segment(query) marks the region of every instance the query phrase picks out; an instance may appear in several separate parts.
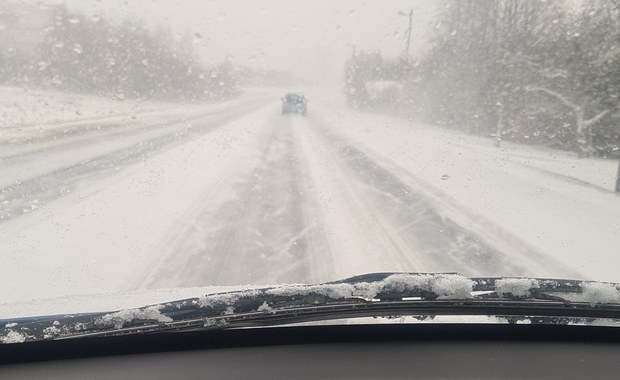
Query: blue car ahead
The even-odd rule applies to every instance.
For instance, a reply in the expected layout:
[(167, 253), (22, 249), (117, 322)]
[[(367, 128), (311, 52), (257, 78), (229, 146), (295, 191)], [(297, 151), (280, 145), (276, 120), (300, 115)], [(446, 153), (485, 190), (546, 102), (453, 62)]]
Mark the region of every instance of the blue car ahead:
[(308, 99), (301, 93), (289, 93), (282, 98), (282, 115), (291, 113), (305, 115), (307, 114), (307, 105)]

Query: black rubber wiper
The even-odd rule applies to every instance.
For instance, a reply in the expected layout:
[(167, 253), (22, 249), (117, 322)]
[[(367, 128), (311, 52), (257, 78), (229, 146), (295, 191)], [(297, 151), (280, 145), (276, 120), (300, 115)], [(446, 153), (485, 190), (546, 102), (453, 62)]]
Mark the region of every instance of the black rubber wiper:
[(9, 323), (0, 332), (0, 341), (6, 343), (23, 341), (185, 330), (190, 329), (214, 329), (268, 326), (324, 320), (363, 317), (393, 317), (412, 316), (423, 318), (445, 315), (471, 316), (476, 315), (503, 317), (509, 322), (527, 318), (533, 323), (553, 323), (586, 322), (598, 319), (620, 320), (620, 284), (551, 279), (517, 278), (469, 278), (453, 273), (432, 274), (412, 273), (373, 273), (316, 285), (290, 285), (214, 294), (135, 309), (123, 310), (117, 312), (87, 314)]

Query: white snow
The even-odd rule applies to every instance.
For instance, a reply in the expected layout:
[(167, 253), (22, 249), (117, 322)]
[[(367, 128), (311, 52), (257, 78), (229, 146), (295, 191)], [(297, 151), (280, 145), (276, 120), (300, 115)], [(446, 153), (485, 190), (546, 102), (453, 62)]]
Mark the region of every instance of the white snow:
[(25, 341), (27, 337), (26, 335), (15, 331), (10, 330), (4, 335), (0, 335), (0, 340), (1, 342), (6, 344), (15, 343), (21, 343)]
[[(179, 118), (191, 116), (186, 113), (205, 108), (203, 104), (197, 103), (193, 104), (147, 101), (109, 97), (93, 96), (77, 93), (69, 93), (50, 90), (43, 90), (20, 87), (0, 86), (0, 142), (13, 142), (30, 141), (54, 134), (71, 135), (96, 123), (100, 128), (110, 124), (131, 123), (139, 119), (172, 116)], [(248, 88), (243, 95), (244, 100), (255, 98), (275, 96), (277, 89)], [(230, 104), (240, 101), (234, 99), (211, 104), (216, 105)]]
[(582, 292), (578, 298), (581, 301), (586, 302), (590, 302), (592, 306), (602, 303), (611, 303), (620, 304), (620, 292), (615, 284), (595, 282), (584, 282), (582, 285)]
[(261, 312), (272, 313), (274, 312), (274, 309), (268, 305), (266, 301), (258, 307), (257, 311)]
[(173, 319), (160, 313), (161, 306), (148, 306), (150, 307), (135, 309), (127, 309), (105, 315), (97, 319), (95, 323), (103, 326), (112, 324), (116, 329), (120, 329), (127, 323), (137, 320), (152, 320), (160, 322), (171, 322)]
[(472, 287), (473, 283), (468, 279), (461, 276), (449, 275), (441, 276), (433, 281), (431, 288), (434, 293), (439, 295), (439, 299), (467, 299), (472, 297)]
[(46, 328), (43, 330), (43, 338), (46, 339), (52, 338), (56, 336), (61, 333), (62, 330), (59, 327), (55, 326), (51, 326)]
[[(463, 300), (472, 298), (472, 290), (473, 282), (461, 275), (451, 274), (425, 275), (396, 274), (388, 276), (384, 280), (373, 283), (362, 282), (353, 284), (346, 283), (336, 284), (306, 285), (302, 284), (283, 285), (265, 290), (265, 295), (284, 296), (318, 294), (334, 300), (339, 300), (353, 298), (361, 298), (367, 300), (375, 299), (379, 293), (392, 291), (413, 294), (418, 294), (422, 291), (434, 294), (440, 299), (454, 299)], [(230, 305), (243, 297), (251, 297), (262, 294), (256, 290), (227, 294), (209, 294), (200, 298), (198, 306), (207, 307), (218, 305)]]
[(503, 279), (500, 279), (495, 282), (495, 291), (500, 297), (509, 296), (511, 295), (515, 297), (526, 297), (530, 296), (532, 289), (536, 289), (540, 287), (538, 282), (536, 279), (524, 278), (507, 278)]
[(243, 292), (215, 294), (201, 295), (198, 301), (198, 307), (210, 307), (218, 305), (231, 305), (236, 302), (243, 297), (250, 297), (259, 295), (261, 293), (257, 290), (248, 290)]
[(55, 91), (37, 90), (19, 87), (0, 86), (0, 128), (3, 134), (10, 133), (14, 129), (23, 128), (45, 124), (53, 124), (61, 122), (90, 119), (99, 119), (118, 115), (129, 116), (137, 112), (153, 111), (171, 107), (164, 103), (137, 101), (122, 101), (112, 98), (105, 98), (75, 93), (66, 93)]
[(371, 298), (376, 295), (376, 291), (372, 291), (368, 292), (364, 285), (368, 285), (363, 283), (359, 285), (343, 284), (321, 285), (314, 285), (310, 286), (304, 285), (286, 285), (268, 290), (267, 293), (271, 295), (280, 296), (302, 295), (302, 296), (314, 293), (333, 299), (343, 299), (355, 297)]
[(382, 218), (381, 212), (363, 193), (363, 187), (350, 180), (351, 176), (326, 145), (318, 137), (310, 120), (293, 119), (291, 123), (308, 173), (303, 185), (308, 198), (305, 210), (312, 224), (310, 233), (316, 253), (310, 256), (312, 276), (318, 283), (370, 272), (409, 271), (428, 271), (414, 254), (401, 254), (410, 250), (395, 232), (388, 228), (389, 222)]

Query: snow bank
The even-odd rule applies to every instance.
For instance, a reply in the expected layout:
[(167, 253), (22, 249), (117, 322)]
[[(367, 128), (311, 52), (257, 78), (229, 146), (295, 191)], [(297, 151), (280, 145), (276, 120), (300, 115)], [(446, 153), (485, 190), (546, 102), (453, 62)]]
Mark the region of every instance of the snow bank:
[(101, 118), (118, 115), (130, 115), (136, 112), (154, 111), (170, 105), (163, 103), (126, 100), (121, 101), (117, 99), (54, 91), (36, 90), (16, 87), (0, 86), (0, 129), (55, 123), (83, 119)]

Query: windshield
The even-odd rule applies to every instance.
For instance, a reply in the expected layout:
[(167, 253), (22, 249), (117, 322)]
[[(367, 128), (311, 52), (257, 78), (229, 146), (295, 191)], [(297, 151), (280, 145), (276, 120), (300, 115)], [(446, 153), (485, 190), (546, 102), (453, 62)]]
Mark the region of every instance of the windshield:
[(303, 95), (297, 94), (289, 94), (285, 96), (285, 101), (289, 103), (300, 103), (304, 101), (304, 99)]
[(0, 8), (0, 319), (60, 313), (116, 310), (224, 290), (283, 284), (316, 284), (374, 272), (457, 273), (466, 277), (531, 277), (620, 282), (620, 4), (614, 0), (329, 1), (75, 0), (5, 0)]

